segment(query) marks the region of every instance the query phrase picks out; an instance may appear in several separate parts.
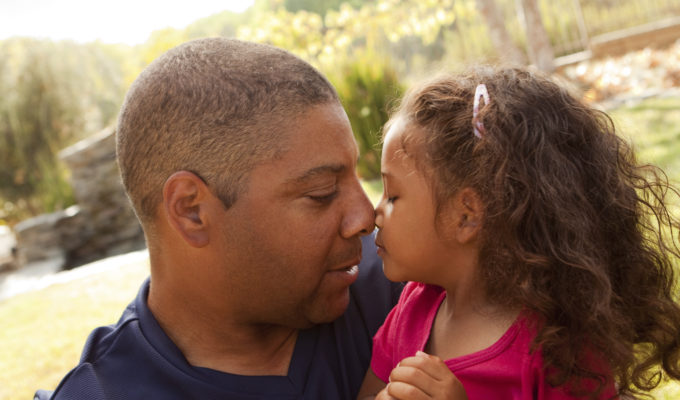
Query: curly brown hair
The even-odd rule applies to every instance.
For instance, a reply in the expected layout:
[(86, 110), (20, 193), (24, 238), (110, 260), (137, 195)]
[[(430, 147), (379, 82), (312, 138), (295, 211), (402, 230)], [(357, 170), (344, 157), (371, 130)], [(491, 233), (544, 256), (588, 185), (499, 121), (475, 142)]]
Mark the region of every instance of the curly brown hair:
[[(579, 100), (558, 84), (534, 71), (512, 68), (479, 67), (459, 76), (441, 76), (410, 89), (393, 115), (421, 128), (426, 135), (419, 158), (434, 177), (433, 190), (439, 207), (463, 186), (475, 189), (485, 204), (480, 253), (479, 273), (491, 301), (519, 306), (539, 317), (534, 347), (541, 349), (551, 385), (564, 385), (575, 394), (584, 395), (583, 388), (600, 388), (589, 396), (596, 398), (609, 380), (614, 379), (621, 396), (636, 396), (655, 388), (664, 376), (680, 380), (680, 308), (674, 298), (675, 283), (673, 263), (680, 255), (674, 235), (678, 226), (668, 209), (669, 198), (678, 194), (659, 167), (639, 164), (631, 147), (617, 135), (611, 118)], [(473, 135), (472, 117), (474, 92), (480, 82), (487, 86), (491, 101), (482, 107), (478, 117), (485, 128), (481, 139)], [(608, 366), (606, 372), (592, 363), (593, 354)]]

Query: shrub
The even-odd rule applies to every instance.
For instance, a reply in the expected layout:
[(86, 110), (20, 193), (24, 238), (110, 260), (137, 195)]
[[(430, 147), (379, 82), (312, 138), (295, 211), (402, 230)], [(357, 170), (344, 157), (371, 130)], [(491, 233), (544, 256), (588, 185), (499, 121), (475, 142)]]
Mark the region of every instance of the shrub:
[(382, 126), (387, 122), (389, 108), (392, 102), (398, 99), (403, 94), (404, 89), (389, 61), (386, 57), (381, 57), (371, 52), (365, 52), (342, 64), (334, 71), (327, 73), (336, 88), (347, 113), (361, 154), (358, 165), (358, 172), (361, 178), (367, 180), (375, 179), (380, 177), (380, 157), (381, 147), (379, 143)]

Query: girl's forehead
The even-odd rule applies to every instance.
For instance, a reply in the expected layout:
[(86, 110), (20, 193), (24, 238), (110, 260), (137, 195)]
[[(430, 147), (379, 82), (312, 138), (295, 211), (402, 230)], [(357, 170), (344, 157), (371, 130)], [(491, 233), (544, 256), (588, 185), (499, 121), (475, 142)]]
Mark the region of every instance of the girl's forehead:
[(423, 150), (421, 147), (423, 137), (423, 130), (403, 116), (395, 116), (389, 123), (387, 132), (384, 137), (383, 150), (383, 154), (387, 153), (391, 156), (399, 155), (414, 158), (418, 152)]
[(402, 135), (406, 125), (406, 119), (402, 116), (398, 115), (389, 120), (387, 124), (387, 131), (384, 137), (384, 142), (387, 142), (393, 140), (395, 136), (400, 136)]
[(423, 151), (420, 138), (422, 134), (417, 127), (403, 118), (399, 118), (394, 120), (390, 125), (384, 139), (381, 164), (381, 168), (383, 175), (396, 178), (421, 172), (422, 165), (418, 162), (419, 156), (419, 152)]

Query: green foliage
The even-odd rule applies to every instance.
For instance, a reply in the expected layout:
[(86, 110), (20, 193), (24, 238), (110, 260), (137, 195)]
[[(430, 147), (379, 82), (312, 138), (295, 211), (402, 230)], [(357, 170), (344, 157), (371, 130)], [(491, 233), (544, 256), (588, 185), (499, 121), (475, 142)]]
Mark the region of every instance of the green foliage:
[(354, 8), (359, 8), (364, 4), (373, 2), (376, 0), (284, 0), (284, 6), (288, 11), (295, 12), (303, 10), (315, 13), (324, 16), (328, 10), (338, 10), (342, 4), (347, 4)]
[[(334, 81), (341, 91), (359, 142), (366, 153), (362, 158), (361, 173), (367, 177), (375, 175), (376, 150), (372, 148), (384, 117), (385, 103), (377, 100), (383, 93), (390, 99), (400, 94), (397, 82), (428, 74), (434, 70), (455, 70), (465, 64), (482, 60), (493, 62), (496, 56), (486, 26), (477, 9), (475, 0), (255, 0), (254, 5), (244, 13), (223, 12), (199, 20), (184, 29), (165, 29), (154, 32), (145, 44), (134, 47), (96, 43), (81, 45), (75, 43), (20, 39), (0, 40), (0, 155), (4, 161), (0, 168), (0, 219), (24, 216), (67, 206), (71, 200), (64, 170), (55, 156), (59, 150), (113, 122), (125, 91), (144, 66), (168, 49), (188, 40), (208, 36), (225, 36), (269, 43), (289, 50), (321, 69), (335, 75)], [(621, 0), (615, 10), (603, 11), (613, 0), (599, 0), (581, 3), (588, 32), (592, 35), (652, 20), (652, 13), (640, 5), (646, 0)], [(579, 49), (578, 18), (572, 0), (540, 0), (545, 25), (558, 54)], [(512, 0), (495, 0), (506, 19), (506, 27), (517, 44), (522, 48), (525, 41), (522, 25), (517, 17), (517, 3)], [(653, 0), (648, 8), (668, 16), (680, 14), (678, 5), (667, 0)], [(392, 65), (388, 72), (383, 66), (388, 57)], [(375, 61), (381, 66), (360, 66)]]
[(350, 120), (355, 137), (358, 143), (361, 156), (358, 165), (358, 172), (361, 178), (369, 180), (380, 178), (380, 133), (383, 125), (387, 122), (390, 103), (400, 98), (403, 93), (404, 89), (390, 63), (387, 58), (378, 56), (370, 52), (366, 52), (357, 55), (355, 59), (347, 62), (334, 72), (329, 74), (331, 80), (336, 88)]
[(229, 11), (225, 11), (200, 19), (186, 27), (186, 36), (191, 39), (216, 36), (227, 37), (235, 37), (239, 26), (247, 24), (253, 13), (253, 10), (248, 10), (243, 13), (236, 13)]
[(123, 95), (122, 80), (119, 64), (113, 60), (113, 49), (98, 45), (79, 45), (72, 42), (54, 42), (29, 39), (11, 39), (0, 43), (0, 91), (4, 94), (0, 99), (0, 157), (4, 160), (0, 167), (0, 200), (12, 202), (17, 206), (12, 208), (14, 215), (0, 216), (12, 220), (65, 207), (73, 203), (70, 186), (67, 182), (65, 170), (57, 158), (58, 151), (79, 139), (93, 133), (111, 122), (115, 116)]
[[(364, 2), (360, 8), (355, 8), (349, 3), (343, 1), (338, 10), (330, 9), (323, 15), (303, 10), (294, 13), (283, 7), (283, 1), (272, 1), (273, 8), (256, 16), (251, 23), (239, 28), (238, 37), (247, 40), (269, 43), (289, 50), (319, 67), (340, 65), (347, 59), (354, 59), (357, 53), (364, 51), (376, 51), (393, 56), (392, 60), (399, 60), (401, 55), (391, 50), (398, 48), (408, 54), (407, 59), (416, 56), (424, 51), (432, 50), (431, 46), (442, 39), (442, 32), (453, 24), (456, 17), (453, 11), (455, 2), (451, 0), (381, 0)], [(396, 70), (402, 76), (408, 71)], [(436, 57), (442, 55), (434, 51)], [(441, 48), (441, 42), (436, 45)]]

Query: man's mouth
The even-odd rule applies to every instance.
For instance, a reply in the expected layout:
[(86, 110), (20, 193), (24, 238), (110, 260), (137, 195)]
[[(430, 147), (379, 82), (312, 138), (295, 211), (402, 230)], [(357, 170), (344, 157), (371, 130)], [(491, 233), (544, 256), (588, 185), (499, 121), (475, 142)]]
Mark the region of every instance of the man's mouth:
[(360, 262), (361, 258), (359, 257), (357, 258), (352, 260), (346, 263), (345, 266), (335, 269), (331, 270), (331, 272), (350, 272), (354, 269), (358, 269), (358, 265)]

